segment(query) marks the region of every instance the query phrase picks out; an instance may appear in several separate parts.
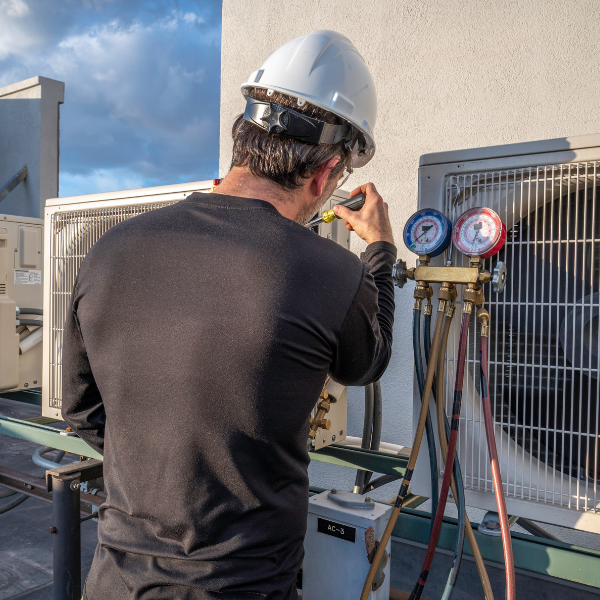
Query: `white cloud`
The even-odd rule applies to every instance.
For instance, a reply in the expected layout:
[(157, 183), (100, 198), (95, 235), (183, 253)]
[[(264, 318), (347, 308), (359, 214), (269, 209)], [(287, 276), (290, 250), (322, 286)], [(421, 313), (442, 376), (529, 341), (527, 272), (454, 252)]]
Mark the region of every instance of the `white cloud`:
[(13, 54), (19, 54), (29, 49), (37, 44), (35, 32), (30, 23), (22, 19), (30, 14), (30, 9), (27, 3), (23, 0), (0, 0), (0, 46), (0, 61)]
[(186, 23), (191, 24), (199, 24), (203, 23), (203, 19), (196, 14), (192, 12), (188, 12), (183, 15), (183, 19)]
[(101, 169), (95, 170), (88, 174), (75, 174), (63, 171), (60, 174), (60, 180), (59, 193), (60, 197), (66, 197), (74, 195), (99, 193), (111, 191), (134, 189), (145, 187), (145, 179), (138, 174), (128, 169), (118, 168), (112, 169)]
[(102, 6), (102, 4), (107, 3), (113, 2), (116, 0), (83, 0), (83, 6), (87, 8), (96, 8), (98, 11)]
[(4, 14), (8, 17), (14, 17), (21, 18), (29, 14), (30, 14), (30, 9), (27, 3), (23, 0), (0, 0), (0, 14)]
[(150, 25), (134, 24), (127, 28), (122, 28), (115, 22), (64, 39), (48, 57), (47, 61), (52, 67), (55, 76), (67, 82), (77, 81), (77, 94), (79, 98), (94, 101), (100, 94), (110, 107), (111, 117), (153, 128), (176, 128), (180, 118), (180, 110), (183, 104), (188, 104), (195, 89), (203, 81), (205, 73), (202, 57), (198, 56), (185, 67), (176, 56), (163, 48), (171, 42), (169, 31), (170, 23), (162, 20)]

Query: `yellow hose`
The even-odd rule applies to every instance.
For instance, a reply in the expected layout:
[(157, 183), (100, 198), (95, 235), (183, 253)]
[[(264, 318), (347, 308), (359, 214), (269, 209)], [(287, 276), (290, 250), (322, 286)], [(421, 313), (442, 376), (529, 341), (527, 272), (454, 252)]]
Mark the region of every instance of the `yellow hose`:
[(372, 562), (359, 600), (367, 600), (373, 585), (374, 578), (385, 551), (401, 509), (416, 462), (424, 432), (435, 371), (440, 343), (443, 318), (446, 302), (441, 300), (438, 307), (438, 315), (431, 347), (430, 360), (427, 371), (418, 422), (404, 478), (402, 484), (389, 520), (387, 524)]
[[(452, 316), (445, 315), (443, 324), (440, 347), (442, 351), (438, 353), (437, 357), (436, 382), (436, 412), (441, 453), (443, 457), (448, 455), (448, 442), (444, 424), (444, 386), (445, 364), (445, 356)], [(493, 593), (487, 572), (473, 531), (468, 516), (465, 510), (465, 531), (477, 568), (484, 592), (486, 600), (494, 600)], [(452, 474), (451, 487), (454, 498), (458, 498), (454, 474)], [(453, 468), (447, 464), (445, 468)]]

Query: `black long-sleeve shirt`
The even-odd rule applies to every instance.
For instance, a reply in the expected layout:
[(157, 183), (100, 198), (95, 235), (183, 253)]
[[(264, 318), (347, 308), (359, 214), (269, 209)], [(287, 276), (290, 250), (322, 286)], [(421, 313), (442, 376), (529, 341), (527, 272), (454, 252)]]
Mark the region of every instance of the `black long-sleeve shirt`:
[(268, 202), (214, 194), (192, 194), (183, 202), (130, 219), (111, 228), (92, 248), (80, 268), (65, 325), (63, 353), (63, 418), (91, 446), (103, 454), (107, 500), (99, 510), (99, 543), (84, 593), (89, 600), (246, 599), (261, 597), (276, 600), (296, 598), (294, 580), (302, 561), (308, 497), (308, 419), (328, 374), (345, 385), (364, 385), (382, 376), (391, 354), (394, 301), (391, 271), (397, 249), (386, 241), (369, 245), (363, 262), (347, 250), (284, 217)]

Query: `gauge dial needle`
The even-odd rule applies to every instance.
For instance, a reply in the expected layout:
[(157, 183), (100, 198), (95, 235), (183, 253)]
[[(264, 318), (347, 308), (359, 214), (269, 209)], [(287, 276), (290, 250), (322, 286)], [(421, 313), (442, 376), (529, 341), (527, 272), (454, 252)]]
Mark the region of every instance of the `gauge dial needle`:
[(417, 241), (424, 235), (432, 229), (433, 225), (429, 225), (431, 226), (423, 226), (423, 230), (421, 234), (415, 239), (415, 243)]
[(471, 249), (472, 252), (475, 246), (475, 243), (479, 234), (479, 232), (482, 228), (483, 226), (482, 222), (479, 222), (474, 225), (474, 229), (476, 232), (475, 237), (474, 237)]

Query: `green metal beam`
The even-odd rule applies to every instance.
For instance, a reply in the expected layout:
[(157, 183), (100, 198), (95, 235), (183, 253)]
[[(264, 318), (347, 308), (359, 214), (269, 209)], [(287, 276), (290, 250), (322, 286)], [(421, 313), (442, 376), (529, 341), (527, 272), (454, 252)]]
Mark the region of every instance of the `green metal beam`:
[[(512, 539), (516, 567), (534, 573), (600, 588), (600, 552), (560, 542), (514, 533)], [(368, 470), (377, 473), (403, 475), (407, 464), (406, 457), (342, 446), (334, 445), (310, 454), (310, 459), (355, 469)], [(61, 435), (61, 431), (53, 427), (0, 416), (0, 434), (6, 435), (83, 456), (101, 459), (100, 455), (78, 437)], [(427, 545), (428, 541), (430, 514), (404, 507), (392, 534), (398, 538)], [(472, 524), (484, 560), (503, 564), (503, 552), (500, 538), (478, 534), (476, 524)], [(457, 532), (457, 520), (445, 517), (437, 547), (453, 551)], [(464, 549), (467, 554), (472, 554), (467, 542)]]
[(85, 442), (81, 438), (74, 436), (61, 435), (61, 430), (46, 425), (42, 425), (8, 417), (0, 416), (0, 434), (9, 436), (32, 442), (40, 445), (47, 446), (75, 454), (91, 458), (102, 459), (102, 456), (94, 450)]
[(5, 399), (41, 406), (42, 404), (42, 395), (40, 391), (39, 393), (35, 390), (20, 390), (22, 391), (10, 392), (3, 392), (0, 396), (0, 398)]
[[(600, 588), (600, 551), (580, 547), (565, 543), (512, 532), (511, 536), (515, 563), (515, 567), (530, 572), (590, 586)], [(422, 511), (402, 509), (392, 535), (402, 539), (427, 545), (431, 515)], [(501, 538), (482, 534), (477, 531), (478, 524), (473, 523), (473, 528), (483, 559), (503, 565), (503, 552)], [(445, 516), (437, 547), (453, 552), (457, 533), (457, 520)], [(472, 555), (468, 542), (465, 542), (465, 554)]]
[(334, 444), (314, 452), (309, 452), (310, 459), (318, 461), (347, 467), (377, 473), (403, 476), (405, 471), (408, 460), (407, 457), (380, 452), (344, 446)]

